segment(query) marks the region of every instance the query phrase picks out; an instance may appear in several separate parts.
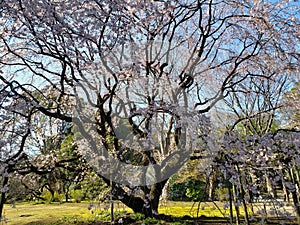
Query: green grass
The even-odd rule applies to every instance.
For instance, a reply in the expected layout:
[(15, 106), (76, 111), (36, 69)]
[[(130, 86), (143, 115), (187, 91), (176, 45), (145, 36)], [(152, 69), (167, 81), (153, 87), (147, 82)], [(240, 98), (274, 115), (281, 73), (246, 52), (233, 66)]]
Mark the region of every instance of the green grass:
[[(9, 205), (5, 205), (4, 210), (4, 214), (5, 220), (0, 225), (4, 224), (13, 225), (52, 225), (91, 224), (96, 221), (110, 221), (109, 204), (105, 204), (97, 205), (96, 209), (92, 212), (88, 210), (89, 202), (84, 202), (82, 203), (47, 204), (20, 203), (16, 204), (16, 208)], [(200, 204), (191, 202), (175, 202), (170, 201), (166, 202), (161, 202), (159, 210), (160, 214), (170, 215), (177, 218), (182, 222), (182, 217), (187, 216), (186, 218), (193, 217), (215, 218), (224, 217), (224, 216), (228, 218), (229, 214), (229, 209), (225, 211), (222, 207), (223, 203), (217, 203), (221, 210), (219, 210), (214, 203), (210, 202)], [(128, 217), (128, 213), (132, 213), (132, 210), (124, 206), (124, 205), (116, 201), (115, 206), (115, 217)], [(150, 218), (144, 219), (140, 214), (131, 214), (130, 217), (135, 221), (143, 222), (145, 225), (150, 224), (158, 224), (150, 221)], [(240, 206), (241, 214), (242, 216), (243, 214), (242, 208)], [(162, 222), (162, 224), (174, 224), (172, 223), (168, 223)], [(183, 222), (189, 224), (188, 220)], [(141, 224), (137, 222), (136, 224)]]
[[(109, 220), (110, 218), (109, 212), (102, 208), (106, 205), (99, 205), (93, 214), (88, 210), (89, 203), (75, 203), (53, 204), (40, 204), (18, 203), (14, 209), (9, 205), (5, 205), (4, 210), (4, 216), (6, 219), (7, 224), (11, 225), (56, 224), (71, 224), (79, 221), (88, 222), (99, 220)], [(197, 204), (193, 204), (192, 202), (169, 202), (165, 203), (162, 203), (159, 210), (159, 213), (177, 217), (188, 216), (197, 216)], [(202, 204), (199, 212), (199, 216), (203, 215), (209, 217), (222, 217), (222, 214), (217, 210), (213, 208), (212, 204)], [(117, 202), (115, 205), (116, 210), (132, 213), (132, 210)], [(205, 206), (202, 210), (202, 205)]]
[(75, 203), (67, 203), (65, 204), (44, 204), (46, 205), (39, 204), (35, 205), (29, 204), (16, 204), (16, 208), (13, 208), (8, 205), (4, 206), (4, 216), (9, 225), (19, 225), (32, 224), (51, 223), (58, 220), (68, 217), (72, 217), (87, 218), (91, 216), (91, 213), (87, 210), (88, 204), (86, 203), (77, 204)]
[[(59, 221), (62, 223), (69, 218), (73, 220), (96, 220), (95, 214), (99, 214), (98, 219), (104, 220), (109, 218), (109, 214), (105, 213), (104, 205), (99, 205), (101, 206), (96, 209), (93, 215), (88, 209), (89, 203), (75, 203), (53, 204), (39, 204), (19, 203), (13, 208), (9, 205), (5, 205), (4, 210), (4, 216), (8, 224), (15, 225), (13, 224), (23, 225), (31, 223), (32, 224), (40, 224), (41, 222), (46, 223), (50, 223), (55, 221)], [(197, 216), (197, 204), (194, 204), (194, 208), (192, 202), (169, 202), (165, 203), (162, 203), (158, 212), (162, 214), (171, 215), (176, 217), (189, 216)], [(214, 210), (212, 206), (206, 203), (204, 211), (201, 208), (199, 215), (212, 216), (217, 216), (221, 217), (222, 215), (218, 210)], [(126, 207), (119, 203), (115, 204), (116, 209), (132, 213), (132, 210)]]
[[(107, 221), (110, 220), (110, 214), (108, 209), (110, 205), (108, 203), (104, 204), (105, 203), (95, 205), (93, 213), (88, 210), (89, 202), (77, 203), (67, 203), (61, 204), (57, 203), (45, 204), (29, 203), (25, 202), (23, 203), (17, 203), (14, 208), (10, 205), (6, 204), (3, 211), (4, 221), (0, 222), (0, 225), (4, 224), (13, 225), (34, 225), (49, 224), (53, 225), (60, 224), (72, 224), (82, 222)], [(115, 213), (116, 217), (123, 213), (132, 213), (133, 211), (119, 202), (115, 202)]]
[[(159, 208), (159, 213), (173, 216), (178, 217), (186, 216), (197, 217), (197, 213), (198, 211), (198, 216), (215, 217), (223, 217), (223, 214), (215, 207), (213, 203), (201, 203), (199, 207), (199, 213), (198, 210), (198, 203), (188, 202), (165, 202), (167, 203), (162, 203), (160, 209)], [(226, 212), (229, 213), (228, 209)]]

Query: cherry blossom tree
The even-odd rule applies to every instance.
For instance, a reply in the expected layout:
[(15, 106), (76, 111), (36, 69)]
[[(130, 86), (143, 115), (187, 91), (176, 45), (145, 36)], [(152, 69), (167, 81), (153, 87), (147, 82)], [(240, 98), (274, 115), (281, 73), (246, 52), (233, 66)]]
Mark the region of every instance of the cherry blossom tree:
[[(290, 212), (282, 213), (285, 210), (278, 197), (276, 189), (282, 187), (285, 201), (289, 201), (289, 193), (291, 193), (296, 213), (299, 217), (299, 210), (298, 205), (299, 197), (296, 190), (298, 186), (297, 173), (298, 163), (287, 160), (289, 154), (295, 154), (295, 160), (297, 157), (297, 147), (299, 140), (299, 131), (292, 129), (281, 129), (279, 128), (286, 125), (278, 120), (289, 105), (294, 105), (286, 100), (286, 92), (294, 82), (295, 77), (283, 73), (275, 78), (276, 80), (266, 78), (272, 73), (272, 67), (264, 70), (266, 76), (254, 82), (251, 77), (248, 82), (251, 92), (243, 85), (238, 84), (240, 92), (236, 92), (230, 93), (228, 98), (224, 100), (228, 107), (227, 112), (231, 114), (231, 125), (224, 136), (224, 142), (220, 151), (220, 157), (217, 158), (214, 168), (219, 171), (221, 169), (225, 180), (224, 184), (227, 188), (230, 196), (228, 205), (231, 209), (231, 219), (233, 216), (233, 202), (237, 213), (237, 221), (239, 224), (239, 205), (243, 206), (245, 212), (247, 212), (250, 204), (253, 215), (255, 212), (252, 203), (257, 199), (268, 198), (267, 201), (272, 201), (274, 208), (269, 212), (278, 216), (287, 216)], [(249, 225), (250, 221), (249, 215), (245, 213), (245, 223)], [(266, 162), (257, 161), (261, 157), (265, 158)], [(290, 117), (295, 118), (292, 113), (296, 111), (290, 111)], [(289, 100), (295, 102), (295, 96)], [(294, 89), (290, 94), (295, 94)], [(221, 187), (223, 182), (218, 182)], [(289, 142), (289, 147), (285, 144)], [(250, 153), (253, 157), (248, 157)], [(290, 152), (285, 154), (282, 152)]]
[(299, 80), (296, 82), (295, 83), (290, 91), (286, 93), (284, 98), (286, 103), (286, 107), (283, 109), (281, 111), (283, 121), (285, 122), (284, 127), (287, 128), (292, 129), (290, 128), (299, 129), (300, 118), (299, 111), (300, 92), (299, 89), (300, 84)]
[[(159, 198), (168, 179), (168, 171), (175, 172), (185, 161), (191, 150), (196, 149), (199, 133), (203, 132), (208, 122), (204, 114), (208, 112), (221, 100), (226, 98), (232, 93), (247, 91), (253, 92), (249, 80), (254, 84), (262, 78), (281, 84), (282, 80), (277, 77), (284, 72), (287, 76), (296, 72), (299, 67), (298, 53), (299, 45), (299, 33), (298, 3), (287, 1), (220, 1), (208, 0), (186, 1), (181, 0), (165, 1), (127, 1), (109, 0), (73, 1), (46, 1), (1, 0), (0, 66), (1, 70), (0, 81), (7, 86), (17, 85), (18, 89), (11, 88), (13, 95), (31, 103), (41, 113), (49, 117), (76, 124), (81, 132), (79, 139), (84, 145), (78, 148), (84, 153), (87, 148), (91, 150), (90, 159), (96, 159), (93, 154), (98, 150), (98, 155), (124, 163), (149, 169), (153, 177), (142, 183), (119, 182), (111, 177), (112, 173), (103, 174), (103, 169), (98, 173), (111, 186), (114, 198), (119, 199), (136, 212), (141, 212), (148, 216), (157, 215)], [(40, 91), (46, 87), (58, 93), (54, 97)], [(33, 94), (37, 92), (42, 94), (38, 97)], [(116, 169), (108, 167), (104, 170)]]
[(1, 123), (0, 130), (0, 158), (1, 182), (0, 205), (0, 222), (2, 219), (2, 212), (6, 197), (6, 194), (9, 189), (9, 179), (13, 174), (17, 165), (24, 161), (24, 153), (25, 145), (26, 141), (29, 136), (30, 132), (30, 128), (31, 118), (33, 113), (31, 105), (19, 98), (15, 98), (12, 94), (11, 89), (7, 86), (2, 86), (1, 84), (0, 89), (1, 98), (0, 115), (0, 119)]
[[(234, 188), (231, 192), (231, 196), (234, 200), (235, 206), (243, 205), (246, 210), (254, 195), (259, 196), (263, 193), (263, 187), (265, 178), (265, 174), (267, 174), (273, 188), (281, 184), (284, 186), (292, 196), (294, 205), (295, 214), (299, 217), (299, 191), (297, 190), (299, 186), (299, 156), (299, 131), (283, 130), (280, 129), (275, 132), (270, 132), (262, 136), (254, 135), (249, 135), (245, 138), (241, 134), (235, 133), (228, 135), (224, 138), (223, 150), (220, 158), (216, 162), (219, 169), (223, 171), (224, 178), (227, 182), (224, 183), (220, 182), (219, 186), (231, 184)], [(285, 211), (283, 202), (272, 196), (272, 207), (268, 213), (282, 217), (293, 219), (291, 211)], [(257, 214), (263, 216), (267, 213), (265, 208), (255, 211), (252, 206), (253, 215)], [(249, 224), (252, 218), (245, 218), (245, 222)], [(227, 208), (230, 204), (226, 203), (224, 207)], [(255, 182), (259, 180), (261, 182)]]

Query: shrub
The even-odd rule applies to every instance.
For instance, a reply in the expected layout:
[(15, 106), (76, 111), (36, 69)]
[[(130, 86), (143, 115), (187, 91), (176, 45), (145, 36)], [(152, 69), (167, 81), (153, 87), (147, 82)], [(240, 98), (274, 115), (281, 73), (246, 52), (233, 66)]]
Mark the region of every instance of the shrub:
[(188, 200), (197, 201), (202, 200), (207, 200), (206, 189), (205, 191), (206, 183), (199, 180), (190, 179), (192, 180), (188, 180), (188, 184), (186, 190), (186, 196), (190, 199)]
[(175, 182), (171, 184), (170, 185), (170, 194), (171, 200), (178, 201), (191, 201), (206, 200), (207, 198), (205, 190), (205, 182), (199, 180), (193, 179), (189, 178), (191, 179), (188, 179), (183, 182)]
[(186, 184), (185, 182), (183, 183), (176, 183), (170, 184), (170, 196), (171, 200), (176, 201), (181, 201), (188, 200), (188, 199), (186, 195)]
[(73, 196), (73, 198), (76, 203), (80, 203), (83, 199), (83, 195), (82, 190), (78, 189), (79, 190), (74, 190), (73, 193), (72, 198)]
[(53, 201), (56, 202), (63, 203), (65, 199), (65, 195), (61, 193), (62, 194), (60, 194), (56, 192), (55, 192)]
[(54, 200), (52, 194), (48, 191), (44, 191), (42, 195), (41, 196), (45, 201), (45, 203), (49, 204)]
[(229, 199), (228, 192), (227, 188), (216, 188), (215, 191), (215, 195), (217, 200), (222, 201), (228, 201)]

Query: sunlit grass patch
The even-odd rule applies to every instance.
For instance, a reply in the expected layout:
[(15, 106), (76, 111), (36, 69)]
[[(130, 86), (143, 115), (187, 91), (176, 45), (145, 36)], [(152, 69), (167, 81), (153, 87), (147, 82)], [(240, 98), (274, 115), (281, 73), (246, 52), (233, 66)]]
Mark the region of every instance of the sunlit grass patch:
[[(83, 203), (46, 204), (36, 204), (20, 203), (14, 208), (9, 205), (5, 205), (4, 211), (4, 215), (7, 219), (8, 225), (32, 225), (36, 224), (43, 225), (54, 225), (58, 224), (62, 225), (73, 224), (91, 224), (97, 221), (110, 221), (110, 203), (93, 203), (92, 208), (90, 202), (85, 202)], [(187, 223), (193, 218), (209, 217), (214, 218), (220, 217), (225, 218), (229, 218), (229, 209), (223, 209), (223, 203), (204, 202), (200, 203), (186, 202), (177, 202), (169, 201), (167, 202), (161, 202), (159, 212), (161, 214), (169, 215), (182, 221), (189, 220)], [(114, 207), (114, 212), (115, 218), (120, 218), (131, 217), (133, 221), (145, 221), (150, 224), (150, 219), (146, 220), (141, 214), (133, 214), (132, 210), (125, 206), (119, 202), (115, 202)], [(243, 211), (241, 206), (240, 209), (240, 215), (243, 216)]]
[[(162, 202), (158, 212), (162, 214), (171, 215), (177, 217), (189, 216), (194, 217), (194, 218), (203, 216), (208, 217), (221, 217), (228, 218), (230, 213), (228, 206), (225, 210), (224, 207), (224, 203), (218, 202), (200, 202), (202, 203), (196, 202), (177, 202), (170, 201), (163, 203)], [(242, 207), (239, 207), (239, 210), (240, 216), (244, 216), (244, 211)], [(234, 208), (233, 211), (233, 215), (236, 216), (236, 212)], [(247, 214), (251, 215), (250, 209)]]
[(162, 204), (159, 210), (159, 213), (170, 215), (177, 217), (189, 216), (194, 217), (206, 216), (207, 217), (223, 217), (223, 214), (217, 208), (213, 203), (200, 203), (200, 204), (196, 202), (195, 203), (191, 202), (168, 202), (163, 204)]
[(9, 205), (5, 205), (4, 210), (4, 216), (9, 225), (23, 225), (31, 223), (32, 224), (50, 223), (58, 220), (64, 217), (73, 216), (81, 218), (86, 218), (90, 217), (90, 213), (87, 208), (88, 204), (83, 204), (69, 203), (67, 204), (50, 204), (45, 205), (39, 204), (35, 205), (29, 204), (16, 204), (15, 208), (13, 208)]

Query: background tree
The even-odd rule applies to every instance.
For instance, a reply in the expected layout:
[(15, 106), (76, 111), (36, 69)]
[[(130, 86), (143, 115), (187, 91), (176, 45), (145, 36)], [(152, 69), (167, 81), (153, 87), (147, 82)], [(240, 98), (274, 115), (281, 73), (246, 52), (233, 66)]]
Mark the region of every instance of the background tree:
[(11, 90), (9, 86), (4, 86), (0, 85), (1, 104), (0, 105), (0, 140), (0, 166), (1, 174), (0, 178), (1, 183), (0, 204), (0, 221), (2, 218), (2, 214), (3, 206), (6, 200), (6, 195), (9, 189), (9, 180), (20, 163), (21, 163), (25, 160), (24, 156), (25, 152), (25, 144), (28, 137), (30, 133), (29, 125), (31, 122), (31, 118), (33, 113), (31, 104), (26, 102), (22, 99), (16, 98), (11, 94)]
[(300, 90), (299, 92), (300, 83), (298, 80), (293, 86), (289, 92), (285, 93), (285, 100), (286, 104), (284, 109), (281, 110), (281, 115), (283, 120), (285, 124), (282, 124), (283, 127), (290, 129), (295, 129), (299, 130), (300, 128), (299, 122), (300, 122), (299, 106), (300, 96)]
[[(42, 198), (41, 194), (47, 190), (50, 192), (51, 196), (47, 201), (51, 202), (55, 199), (55, 194), (63, 194), (65, 197), (65, 201), (68, 202), (70, 197), (71, 188), (79, 184), (84, 178), (89, 167), (85, 164), (84, 160), (77, 151), (77, 147), (74, 135), (71, 131), (71, 126), (65, 123), (57, 124), (53, 123), (46, 117), (35, 115), (34, 118), (38, 118), (37, 123), (33, 121), (32, 126), (35, 126), (35, 130), (31, 132), (31, 136), (28, 142), (30, 143), (31, 151), (26, 156), (26, 163), (19, 166), (17, 173), (25, 186), (28, 187), (32, 186), (31, 190), (36, 196)], [(33, 177), (37, 180), (38, 186), (34, 188), (37, 185), (33, 185), (29, 177)]]

